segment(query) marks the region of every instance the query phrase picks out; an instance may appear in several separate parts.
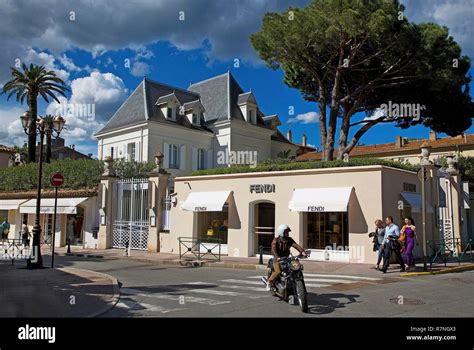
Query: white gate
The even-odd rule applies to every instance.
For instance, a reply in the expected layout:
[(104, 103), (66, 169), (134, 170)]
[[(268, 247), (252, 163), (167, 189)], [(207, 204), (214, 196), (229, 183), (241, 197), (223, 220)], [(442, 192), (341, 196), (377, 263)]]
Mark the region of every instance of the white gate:
[(130, 249), (146, 250), (148, 246), (149, 222), (148, 179), (124, 179), (116, 182), (114, 186), (114, 193), (113, 208), (114, 218), (113, 223), (112, 246), (115, 248), (124, 248), (130, 245)]

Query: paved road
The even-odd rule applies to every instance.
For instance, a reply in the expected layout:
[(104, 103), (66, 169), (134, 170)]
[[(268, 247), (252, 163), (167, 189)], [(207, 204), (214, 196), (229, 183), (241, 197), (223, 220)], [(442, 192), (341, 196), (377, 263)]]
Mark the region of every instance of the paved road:
[(117, 278), (121, 284), (121, 297), (119, 303), (102, 317), (259, 317), (263, 316), (292, 317), (371, 317), (378, 316), (427, 317), (472, 316), (474, 312), (474, 299), (466, 296), (471, 296), (474, 285), (474, 272), (405, 278), (395, 277), (374, 273), (372, 277), (336, 274), (319, 274), (309, 273), (305, 275), (308, 289), (310, 313), (302, 314), (297, 306), (292, 306), (273, 297), (266, 292), (260, 280), (260, 272), (247, 270), (208, 268), (185, 268), (150, 264), (120, 259), (97, 259), (73, 257), (60, 257), (56, 260), (58, 264), (107, 273)]

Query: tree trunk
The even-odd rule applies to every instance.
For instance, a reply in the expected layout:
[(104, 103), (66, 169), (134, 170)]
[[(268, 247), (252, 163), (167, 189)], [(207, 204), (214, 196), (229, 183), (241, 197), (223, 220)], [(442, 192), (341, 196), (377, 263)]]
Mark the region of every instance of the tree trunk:
[(351, 116), (350, 112), (351, 110), (351, 106), (349, 103), (345, 103), (344, 106), (344, 115), (343, 119), (339, 136), (338, 147), (338, 154), (337, 159), (342, 160), (345, 153), (350, 126), (350, 120)]
[(338, 66), (335, 75), (333, 88), (331, 94), (331, 99), (330, 114), (329, 121), (327, 129), (327, 136), (325, 148), (324, 152), (325, 160), (330, 161), (334, 159), (334, 145), (335, 135), (337, 124), (337, 118), (339, 114), (339, 103), (338, 99), (339, 95), (340, 83), (342, 75), (342, 68), (344, 52), (342, 45), (340, 50)]
[(349, 143), (343, 151), (343, 153), (347, 153), (349, 154), (358, 142), (363, 135), (372, 127), (381, 121), (384, 118), (380, 118), (378, 119), (367, 123), (356, 132), (353, 137)]
[(31, 115), (32, 121), (29, 129), (28, 142), (28, 162), (36, 162), (36, 131), (37, 109), (37, 94), (30, 93), (28, 97), (28, 101), (29, 109)]
[(51, 132), (47, 132), (46, 135), (46, 163), (50, 163), (51, 157), (51, 151), (52, 141)]
[(327, 137), (326, 120), (326, 102), (324, 98), (321, 98), (319, 102), (320, 115), (319, 116), (320, 137), (320, 142), (323, 148), (323, 160), (325, 159), (325, 155), (324, 153), (326, 142)]

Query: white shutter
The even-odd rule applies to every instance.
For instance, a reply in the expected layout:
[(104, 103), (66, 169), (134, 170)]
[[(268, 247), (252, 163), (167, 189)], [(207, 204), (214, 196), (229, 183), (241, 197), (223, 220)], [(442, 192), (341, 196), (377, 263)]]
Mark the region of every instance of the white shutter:
[(182, 145), (180, 148), (179, 161), (181, 171), (186, 169), (186, 162), (185, 149), (185, 145)]
[(192, 171), (193, 171), (197, 170), (198, 166), (198, 149), (194, 147), (192, 147)]
[(207, 160), (205, 166), (206, 169), (212, 168), (214, 167), (213, 162), (213, 150), (211, 149), (207, 151)]
[(164, 158), (163, 167), (166, 169), (170, 168), (169, 167), (170, 161), (169, 156), (170, 158), (170, 152), (169, 150), (170, 146), (168, 143), (164, 142), (163, 150)]

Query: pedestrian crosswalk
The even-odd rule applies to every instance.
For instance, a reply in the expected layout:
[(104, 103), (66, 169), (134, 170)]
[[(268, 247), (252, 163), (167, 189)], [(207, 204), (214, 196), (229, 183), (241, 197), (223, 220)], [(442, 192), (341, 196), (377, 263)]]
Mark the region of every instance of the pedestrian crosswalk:
[[(116, 306), (117, 309), (131, 313), (155, 314), (177, 314), (181, 311), (201, 305), (207, 307), (220, 307), (244, 300), (259, 302), (263, 302), (268, 298), (272, 298), (271, 294), (267, 292), (261, 280), (262, 274), (242, 277), (218, 279), (207, 281), (191, 281), (175, 285), (166, 285), (149, 287), (121, 288), (121, 299)], [(330, 274), (316, 274), (306, 273), (305, 282), (309, 292), (318, 293), (325, 293), (318, 288), (330, 288), (337, 285), (347, 285), (363, 282), (371, 284), (380, 282), (383, 278)]]

